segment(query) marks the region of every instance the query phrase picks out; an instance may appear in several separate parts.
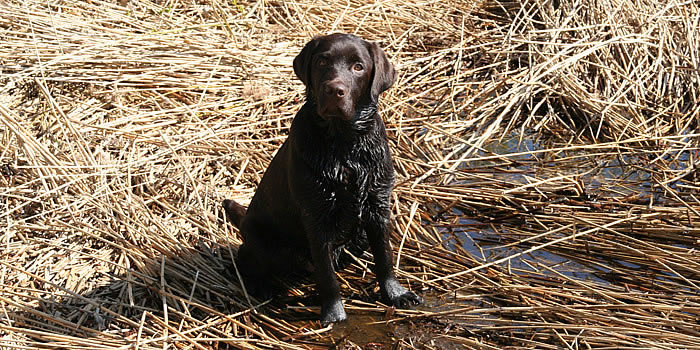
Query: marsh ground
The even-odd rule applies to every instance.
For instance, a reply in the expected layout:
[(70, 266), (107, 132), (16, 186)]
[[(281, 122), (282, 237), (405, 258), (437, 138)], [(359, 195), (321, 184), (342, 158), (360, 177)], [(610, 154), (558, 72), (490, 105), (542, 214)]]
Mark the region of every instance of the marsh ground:
[[(355, 1), (318, 3), (314, 1), (5, 1), (0, 20), (0, 347), (11, 349), (44, 348), (204, 349), (221, 348), (341, 349), (700, 348), (700, 178), (697, 173), (700, 84), (700, 13), (697, 2), (615, 1)], [(291, 118), (304, 100), (303, 87), (292, 72), (292, 59), (313, 35), (346, 31), (380, 43), (400, 71), (397, 84), (383, 96), (381, 110), (388, 127), (398, 178), (394, 196), (394, 245), (398, 275), (404, 284), (427, 297), (426, 306), (412, 310), (395, 310), (379, 304), (367, 255), (339, 274), (351, 322), (323, 330), (318, 323), (312, 284), (305, 279), (274, 300), (249, 299), (238, 282), (231, 258), (240, 242), (237, 230), (224, 223), (220, 203), (225, 197), (248, 202), (268, 162), (285, 137)]]

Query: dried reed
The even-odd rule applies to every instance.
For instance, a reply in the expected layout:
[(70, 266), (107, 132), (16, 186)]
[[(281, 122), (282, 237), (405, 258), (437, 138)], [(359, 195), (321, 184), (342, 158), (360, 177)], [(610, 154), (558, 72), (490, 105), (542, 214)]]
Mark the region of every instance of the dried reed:
[[(0, 244), (0, 346), (7, 348), (255, 349), (364, 348), (700, 348), (700, 180), (697, 174), (700, 83), (700, 12), (696, 1), (447, 1), (318, 2), (308, 1), (88, 1), (28, 2), (9, 0), (0, 14)], [(238, 282), (232, 258), (240, 239), (236, 230), (224, 223), (219, 203), (225, 197), (247, 202), (304, 98), (302, 85), (293, 78), (291, 60), (313, 34), (346, 31), (380, 42), (401, 72), (397, 84), (383, 96), (382, 109), (389, 130), (398, 178), (394, 199), (394, 244), (399, 278), (426, 297), (429, 304), (416, 310), (393, 310), (377, 302), (367, 255), (340, 274), (351, 319), (368, 319), (353, 333), (353, 326), (319, 329), (309, 280), (290, 287), (289, 294), (270, 301), (250, 298)], [(374, 328), (383, 334), (375, 340), (368, 334)]]

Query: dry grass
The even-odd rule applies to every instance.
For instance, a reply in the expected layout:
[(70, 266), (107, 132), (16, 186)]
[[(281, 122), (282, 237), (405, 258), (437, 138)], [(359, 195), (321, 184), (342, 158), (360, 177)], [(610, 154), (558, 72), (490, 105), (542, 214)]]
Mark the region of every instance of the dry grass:
[[(0, 18), (0, 286), (0, 346), (9, 349), (46, 348), (128, 348), (149, 349), (270, 348), (293, 349), (326, 348), (601, 348), (700, 349), (700, 178), (697, 174), (700, 109), (700, 12), (696, 1), (485, 1), (351, 1), (321, 4), (311, 1), (167, 1), (125, 0), (114, 3), (68, 0), (35, 2), (5, 1)], [(304, 98), (303, 88), (292, 73), (291, 60), (312, 35), (337, 31), (350, 32), (381, 43), (401, 72), (397, 84), (383, 96), (382, 107), (389, 130), (399, 180), (395, 192), (394, 247), (401, 281), (426, 296), (429, 304), (419, 310), (391, 310), (378, 303), (366, 255), (340, 275), (351, 319), (378, 319), (376, 324), (319, 329), (309, 280), (272, 301), (247, 298), (236, 277), (231, 258), (240, 242), (237, 231), (224, 223), (220, 203), (225, 197), (247, 202)], [(383, 334), (375, 340), (368, 335), (373, 328)]]

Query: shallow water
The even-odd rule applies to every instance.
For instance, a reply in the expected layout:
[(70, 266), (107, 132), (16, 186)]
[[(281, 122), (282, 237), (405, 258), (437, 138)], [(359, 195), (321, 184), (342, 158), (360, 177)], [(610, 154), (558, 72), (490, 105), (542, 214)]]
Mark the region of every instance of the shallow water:
[[(489, 228), (484, 229), (476, 228), (472, 230), (468, 228), (471, 223), (477, 227), (485, 226), (473, 220), (464, 219), (459, 221), (463, 228), (446, 230), (442, 235), (443, 241), (450, 250), (455, 250), (455, 245), (459, 245), (482, 263), (486, 263), (518, 254), (529, 248), (529, 246), (507, 246), (501, 235)], [(555, 268), (558, 272), (575, 279), (605, 283), (609, 283), (595, 274), (609, 272), (602, 268), (594, 269), (546, 250), (537, 250), (530, 253), (512, 258), (501, 265), (511, 271), (515, 270), (517, 273), (535, 272), (554, 276), (554, 272), (534, 268), (541, 265)]]
[[(347, 308), (348, 319), (341, 323), (334, 325), (330, 333), (336, 344), (343, 344), (349, 342), (364, 349), (390, 349), (400, 340), (431, 346), (437, 349), (453, 350), (465, 348), (463, 346), (447, 339), (440, 337), (441, 333), (447, 325), (431, 320), (420, 320), (406, 322), (388, 323), (384, 322), (386, 318), (375, 313), (364, 313)], [(448, 311), (463, 307), (465, 303), (430, 292), (422, 294), (425, 302), (421, 305), (414, 308), (417, 310), (432, 312)], [(346, 348), (341, 345), (339, 348)], [(353, 348), (351, 345), (346, 347)]]
[[(461, 168), (470, 171), (477, 168), (489, 169), (488, 174), (492, 180), (519, 186), (530, 184), (538, 180), (566, 176), (577, 182), (577, 186), (568, 186), (574, 190), (564, 189), (549, 201), (553, 203), (562, 199), (579, 199), (595, 204), (597, 198), (612, 198), (629, 197), (642, 203), (652, 200), (656, 203), (664, 201), (661, 192), (653, 190), (650, 170), (636, 165), (641, 161), (632, 154), (620, 152), (616, 153), (578, 148), (562, 150), (566, 145), (546, 144), (535, 141), (533, 136), (522, 137), (515, 131), (501, 140), (492, 142), (485, 146), (485, 150), (478, 153), (475, 157), (516, 154), (508, 157), (512, 164), (499, 159), (479, 160), (463, 163)], [(490, 225), (470, 218), (458, 210), (452, 209), (451, 216), (459, 218), (459, 224), (440, 228), (445, 246), (454, 252), (458, 245), (478, 260), (485, 263), (520, 253), (532, 247), (528, 245), (509, 245), (514, 235), (508, 228), (518, 226), (514, 224)], [(522, 273), (531, 272), (555, 274), (549, 271), (534, 268), (541, 265), (552, 267), (558, 272), (574, 279), (609, 284), (600, 276), (611, 271), (601, 266), (588, 266), (547, 250), (537, 250), (528, 254), (513, 258), (501, 265), (506, 268)], [(458, 180), (464, 185), (470, 185), (469, 177)], [(554, 188), (553, 193), (559, 192)]]

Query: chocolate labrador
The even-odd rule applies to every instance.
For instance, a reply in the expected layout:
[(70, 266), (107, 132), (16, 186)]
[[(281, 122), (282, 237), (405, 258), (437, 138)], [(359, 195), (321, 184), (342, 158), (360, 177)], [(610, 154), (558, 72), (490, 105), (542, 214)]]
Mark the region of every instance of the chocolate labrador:
[(423, 302), (419, 296), (401, 286), (392, 271), (392, 252), (389, 241), (390, 225), (390, 195), (393, 186), (394, 172), (384, 124), (377, 111), (378, 96), (394, 84), (396, 73), (380, 46), (349, 34), (334, 34), (312, 38), (293, 61), (295, 74), (305, 84), (307, 100), (293, 120), (288, 137), (269, 165), (247, 210), (233, 200), (224, 200), (223, 205), (230, 221), (240, 229), (244, 243), (240, 246), (236, 261), (247, 285), (265, 285), (274, 276), (283, 276), (308, 268), (311, 262), (321, 300), (321, 320), (324, 325), (345, 320), (346, 316), (335, 272), (347, 250), (360, 255), (369, 245), (374, 258), (373, 270), (378, 278), (382, 298), (391, 304), (402, 307)]

